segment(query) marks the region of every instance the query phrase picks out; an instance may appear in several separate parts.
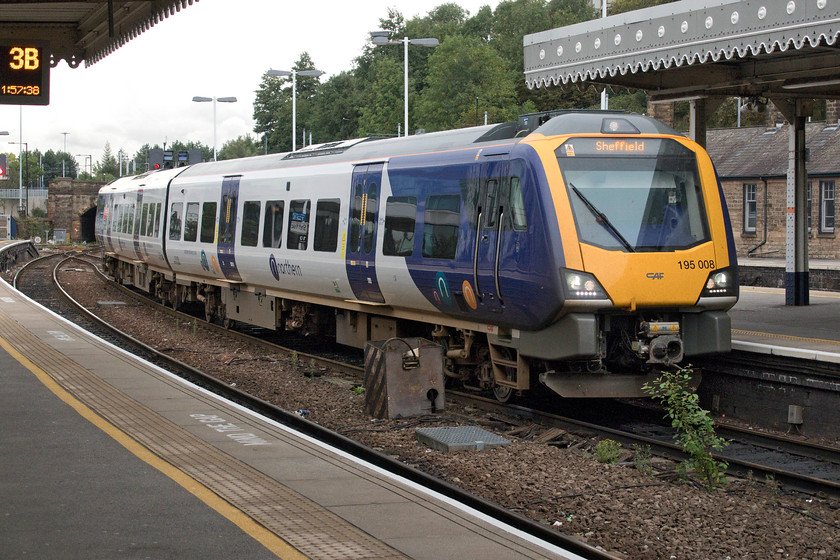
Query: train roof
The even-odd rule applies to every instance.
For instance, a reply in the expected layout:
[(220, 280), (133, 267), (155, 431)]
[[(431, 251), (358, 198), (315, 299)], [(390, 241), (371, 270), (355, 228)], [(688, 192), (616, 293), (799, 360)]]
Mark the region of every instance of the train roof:
[(162, 188), (166, 188), (170, 180), (188, 168), (175, 168), (173, 169), (168, 169), (152, 171), (136, 175), (118, 178), (112, 181), (100, 188), (99, 194), (116, 194), (134, 191), (141, 188), (145, 189)]
[[(600, 133), (631, 134), (646, 133), (678, 135), (676, 131), (657, 121), (646, 116), (618, 111), (591, 111), (566, 110), (525, 115), (515, 122), (481, 126), (395, 138), (380, 138), (374, 137), (345, 140), (308, 146), (297, 151), (215, 162), (206, 162), (179, 169), (182, 177), (209, 175), (226, 175), (258, 170), (296, 167), (314, 164), (385, 160), (393, 157), (517, 143), (532, 133), (550, 136), (563, 134)], [(611, 123), (619, 122), (618, 128), (611, 128)]]

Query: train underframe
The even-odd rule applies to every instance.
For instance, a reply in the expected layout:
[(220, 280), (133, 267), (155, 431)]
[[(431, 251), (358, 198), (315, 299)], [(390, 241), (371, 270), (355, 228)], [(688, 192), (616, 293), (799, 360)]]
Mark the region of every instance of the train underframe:
[[(323, 336), (352, 347), (364, 348), (368, 341), (413, 336), (428, 338), (441, 345), (444, 351), (444, 371), (450, 384), (458, 383), (471, 390), (491, 392), (497, 400), (505, 402), (540, 383), (565, 398), (609, 398), (645, 396), (641, 386), (658, 378), (660, 369), (681, 362), (685, 351), (680, 322), (689, 314), (667, 312), (602, 315), (593, 313), (569, 314), (539, 333), (522, 332), (514, 333), (501, 328), (492, 334), (357, 311), (238, 290), (235, 285), (225, 287), (196, 282), (175, 281), (170, 275), (106, 256), (105, 271), (121, 284), (132, 284), (176, 310), (186, 304), (203, 305), (205, 320), (230, 327), (237, 321), (276, 330), (295, 331), (305, 336)], [(700, 327), (716, 326), (717, 317), (710, 324), (707, 317)]]

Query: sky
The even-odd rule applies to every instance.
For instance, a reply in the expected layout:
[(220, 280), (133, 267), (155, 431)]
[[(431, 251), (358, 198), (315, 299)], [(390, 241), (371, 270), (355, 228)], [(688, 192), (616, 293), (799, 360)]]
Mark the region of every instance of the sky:
[[(75, 156), (81, 170), (100, 160), (108, 142), (115, 157), (120, 149), (132, 157), (141, 146), (176, 141), (197, 141), (213, 147), (213, 103), (192, 103), (192, 97), (237, 97), (237, 103), (216, 103), (216, 146), (218, 150), (228, 141), (253, 132), (253, 102), (263, 74), (267, 69), (289, 70), (304, 50), (309, 53), (317, 69), (327, 72), (320, 80), (353, 68), (353, 59), (360, 55), (369, 40), (368, 32), (379, 28), (379, 20), (387, 18), (389, 7), (401, 12), (406, 20), (424, 15), (447, 0), (314, 0), (293, 3), (280, 0), (197, 0), (194, 4), (170, 16), (93, 65), (71, 68), (62, 60), (50, 73), (50, 105), (42, 106), (0, 105), (0, 131), (8, 131), (9, 136), (0, 136), (0, 152), (18, 153), (20, 147), (5, 142), (26, 142), (29, 149), (65, 151)], [(498, 0), (455, 0), (473, 16), (485, 4), (495, 9)]]

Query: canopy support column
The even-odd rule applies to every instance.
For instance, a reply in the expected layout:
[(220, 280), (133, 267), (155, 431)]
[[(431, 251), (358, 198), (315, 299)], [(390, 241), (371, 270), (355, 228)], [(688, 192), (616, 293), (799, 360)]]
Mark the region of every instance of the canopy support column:
[(806, 147), (805, 135), (806, 113), (805, 101), (801, 99), (791, 100), (773, 97), (773, 102), (791, 124), (789, 143), (789, 163), (787, 175), (786, 247), (786, 273), (785, 277), (786, 297), (786, 305), (800, 306), (809, 304), (809, 266), (808, 259)]

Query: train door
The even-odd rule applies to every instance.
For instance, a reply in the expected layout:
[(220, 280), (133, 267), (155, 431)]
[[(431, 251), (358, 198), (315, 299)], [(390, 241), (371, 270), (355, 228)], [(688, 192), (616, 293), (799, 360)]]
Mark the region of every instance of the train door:
[(507, 154), (484, 157), (481, 166), (479, 186), (479, 195), (475, 227), (476, 242), (473, 267), (476, 297), (485, 310), (501, 312), (504, 306), (504, 295), (500, 279), (500, 259), (503, 240), (503, 230), (505, 205), (501, 200), (508, 187), (508, 163)]
[(350, 200), (349, 234), (346, 246), (346, 267), (348, 279), (357, 300), (374, 303), (384, 303), (385, 301), (378, 284), (375, 267), (375, 256), (380, 192), (383, 164), (356, 165), (352, 176)]
[(131, 222), (130, 231), (132, 235), (132, 243), (134, 252), (138, 260), (144, 260), (143, 254), (141, 249), (140, 236), (140, 226), (142, 213), (142, 209), (144, 190), (141, 188), (137, 190), (136, 205), (131, 208)]
[(226, 279), (233, 281), (241, 281), (235, 257), (235, 239), (237, 219), (238, 192), (241, 176), (224, 177), (221, 193), (219, 228), (217, 242), (217, 255), (220, 267)]

